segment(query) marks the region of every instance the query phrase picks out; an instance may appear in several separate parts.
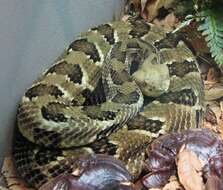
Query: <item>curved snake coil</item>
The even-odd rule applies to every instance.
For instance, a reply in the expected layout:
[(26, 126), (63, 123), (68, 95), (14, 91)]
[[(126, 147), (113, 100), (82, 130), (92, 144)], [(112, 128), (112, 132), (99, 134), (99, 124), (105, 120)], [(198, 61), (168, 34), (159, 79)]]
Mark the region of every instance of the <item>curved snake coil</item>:
[(75, 170), (76, 165), (75, 161), (78, 156), (96, 153), (104, 153), (112, 155), (124, 162), (127, 168), (135, 177), (139, 175), (145, 155), (145, 147), (156, 137), (167, 132), (200, 127), (202, 120), (203, 98), (203, 85), (195, 58), (184, 42), (183, 38), (174, 34), (167, 34), (160, 28), (136, 18), (129, 18), (128, 21), (117, 21), (101, 25), (91, 29), (72, 42), (63, 55), (28, 89), (23, 97), (18, 110), (17, 125), (14, 141), (13, 152), (16, 168), (23, 178), (31, 185), (38, 189), (45, 182), (62, 173), (70, 173)]

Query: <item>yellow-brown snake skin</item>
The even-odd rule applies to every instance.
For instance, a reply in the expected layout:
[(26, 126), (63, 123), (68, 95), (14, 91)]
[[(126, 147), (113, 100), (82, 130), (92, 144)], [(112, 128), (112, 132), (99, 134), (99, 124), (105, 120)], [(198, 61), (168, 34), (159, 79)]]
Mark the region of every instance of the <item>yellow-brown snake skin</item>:
[(80, 35), (80, 37), (70, 44), (66, 51), (25, 93), (18, 109), (16, 134), (14, 138), (13, 153), (16, 168), (22, 177), (32, 186), (38, 188), (45, 182), (62, 173), (70, 173), (75, 170), (75, 161), (78, 156), (96, 153), (103, 153), (113, 155), (124, 162), (127, 168), (133, 176), (138, 176), (141, 170), (146, 146), (155, 138), (164, 133), (200, 127), (202, 121), (203, 97), (203, 86), (198, 66), (194, 56), (186, 45), (184, 40), (181, 36), (172, 33), (168, 34), (158, 27), (136, 18), (130, 18), (126, 21), (117, 21), (100, 25)]

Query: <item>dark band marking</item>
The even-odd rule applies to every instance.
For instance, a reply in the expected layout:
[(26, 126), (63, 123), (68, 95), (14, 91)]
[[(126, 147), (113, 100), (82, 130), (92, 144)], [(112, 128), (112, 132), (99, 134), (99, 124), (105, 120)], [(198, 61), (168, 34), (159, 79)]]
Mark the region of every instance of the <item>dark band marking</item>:
[(144, 100), (143, 107), (142, 108), (151, 103), (155, 100), (157, 99), (154, 97), (144, 96)]
[(44, 175), (40, 170), (36, 169), (32, 169), (32, 166), (35, 162), (35, 155), (34, 151), (36, 150), (36, 145), (35, 145), (29, 141), (24, 137), (21, 135), (17, 128), (14, 130), (16, 130), (14, 138), (13, 155), (14, 159), (14, 163), (18, 171), (22, 176), (24, 178), (28, 180), (26, 181), (30, 184), (38, 184), (39, 186), (46, 182), (47, 180), (47, 176)]
[(47, 176), (44, 175), (40, 169), (30, 169), (30, 171), (26, 173), (26, 176), (25, 174), (24, 178), (29, 180), (30, 184), (34, 184), (39, 186), (39, 187), (44, 183), (47, 181)]
[(67, 118), (63, 115), (65, 114), (59, 113), (58, 114), (57, 110), (51, 109), (47, 107), (43, 106), (41, 109), (41, 111), (43, 118), (44, 118), (49, 121), (52, 120), (50, 121), (59, 122), (66, 122), (67, 120)]
[(149, 131), (153, 133), (157, 133), (158, 132), (162, 129), (164, 122), (162, 122), (158, 120), (156, 120), (146, 119), (145, 122), (144, 126), (145, 130)]
[(91, 97), (93, 93), (90, 89), (86, 88), (87, 89), (84, 89), (81, 93), (85, 98), (86, 99), (84, 105), (86, 104), (86, 106), (95, 104), (89, 100), (91, 100)]
[(73, 100), (72, 98), (71, 104), (72, 102), (72, 106), (81, 106), (77, 103), (79, 103), (76, 99), (75, 97)]
[(42, 166), (43, 165), (45, 165), (53, 161), (56, 161), (58, 156), (62, 156), (62, 151), (59, 149), (53, 149), (53, 150), (45, 148), (43, 149), (42, 147), (35, 155), (35, 159), (38, 164)]
[(59, 110), (64, 109), (70, 105), (60, 102), (49, 102), (47, 106), (47, 108), (53, 111), (53, 112), (57, 112)]
[(106, 118), (108, 120), (112, 120), (116, 117), (116, 113), (111, 111), (103, 111), (102, 113), (104, 118)]
[(61, 142), (61, 138), (60, 134), (54, 131), (48, 131), (44, 129), (36, 128), (34, 128), (33, 133), (35, 143), (41, 145), (49, 147), (56, 147)]
[(81, 84), (82, 79), (83, 75), (83, 73), (82, 73), (80, 65), (76, 64), (74, 65), (73, 66), (73, 71), (68, 74), (68, 76), (72, 82)]
[(52, 165), (51, 169), (50, 167), (48, 171), (51, 176), (52, 177), (54, 177), (52, 178), (59, 176), (57, 175), (72, 173), (72, 164), (68, 165), (68, 164), (67, 162), (63, 162), (63, 163), (55, 165)]
[(188, 129), (192, 128), (193, 126), (192, 127), (191, 117), (192, 117), (191, 113), (188, 113), (187, 111), (185, 121), (186, 123), (185, 128)]
[(100, 58), (99, 53), (96, 47), (93, 43), (88, 42), (87, 39), (78, 39), (80, 40), (76, 40), (72, 43), (70, 45), (68, 49), (68, 52), (71, 48), (74, 51), (81, 51), (85, 53), (87, 55), (89, 55), (91, 59), (95, 62), (100, 62), (101, 59)]
[(18, 169), (21, 167), (19, 166), (24, 166), (29, 167), (29, 165), (33, 163), (32, 157), (33, 159), (33, 153), (32, 151), (35, 147), (35, 145), (29, 141), (19, 132), (18, 128), (15, 128), (15, 131), (13, 141), (14, 141), (13, 144), (12, 149), (13, 155), (15, 159), (15, 163)]
[(194, 90), (188, 89), (184, 89), (184, 90), (177, 92), (172, 92), (166, 93), (157, 98), (157, 100), (161, 102), (162, 103), (166, 103), (173, 102), (177, 104), (181, 104), (185, 105), (194, 106), (196, 104), (197, 100), (197, 98), (193, 91)]
[(118, 72), (111, 69), (111, 77), (114, 84), (119, 85), (121, 85), (126, 81), (120, 80), (120, 73), (118, 73)]
[(116, 113), (111, 111), (102, 111), (96, 108), (94, 109), (88, 109), (88, 107), (84, 107), (83, 109), (89, 118), (93, 119), (94, 120), (106, 121), (110, 120), (114, 120), (116, 116)]
[(48, 86), (45, 84), (39, 84), (29, 89), (25, 94), (25, 96), (29, 98), (30, 99), (31, 99), (38, 96), (51, 95), (57, 97), (62, 96), (64, 93), (55, 86)]
[(170, 64), (167, 65), (169, 70), (170, 76), (174, 76), (173, 75), (180, 77), (184, 77), (183, 76), (190, 72), (198, 72), (198, 69), (196, 64), (195, 61), (192, 61), (190, 62), (186, 60), (182, 62), (174, 62)]
[(85, 102), (83, 104), (84, 106), (97, 105), (102, 103), (106, 101), (106, 99), (105, 90), (103, 86), (105, 86), (102, 83), (102, 78), (100, 78), (95, 89), (92, 91), (91, 91), (88, 89), (83, 90), (82, 93), (82, 94), (85, 98)]
[(136, 92), (133, 92), (127, 95), (122, 93), (118, 92), (111, 101), (117, 103), (129, 104), (130, 105), (136, 103), (139, 99), (140, 95)]
[(132, 55), (131, 53), (131, 60), (130, 71), (130, 75), (131, 75), (138, 70), (140, 65), (142, 62), (142, 55), (137, 53), (133, 53)]
[(171, 33), (166, 34), (166, 37), (165, 37), (159, 41), (154, 43), (154, 45), (155, 45), (157, 49), (168, 48), (176, 48), (180, 40), (181, 41), (185, 41), (185, 37), (184, 39), (183, 35), (178, 35), (174, 33), (175, 34)]
[(21, 103), (19, 106), (17, 115), (19, 116), (17, 117), (21, 119), (20, 123), (21, 121), (23, 124), (25, 119), (25, 122), (32, 122), (33, 119), (29, 117), (29, 112), (27, 112), (25, 108), (21, 106)]
[(131, 31), (128, 33), (133, 37), (138, 37), (138, 38), (142, 37), (149, 32), (150, 28), (150, 25), (149, 25), (145, 22), (141, 20), (139, 21), (138, 19), (137, 21), (133, 21), (131, 22), (130, 20), (130, 22), (132, 25), (133, 26)]
[(131, 42), (132, 41), (128, 42), (127, 47), (127, 48), (132, 49), (140, 49), (140, 47), (138, 43), (133, 41)]
[(46, 73), (46, 75), (50, 73), (55, 73), (61, 75), (67, 75), (72, 82), (81, 84), (82, 79), (83, 75), (83, 73), (79, 64), (70, 64), (65, 61), (63, 61), (51, 67)]
[(139, 114), (138, 116), (134, 117), (134, 119), (131, 119), (127, 124), (129, 130), (139, 129), (140, 130), (145, 130), (150, 132), (155, 133), (159, 132), (162, 128), (164, 124), (165, 123), (158, 120), (155, 120), (149, 119), (145, 116), (143, 116)]
[(97, 134), (97, 138), (95, 139), (99, 140), (103, 138), (105, 138), (112, 134), (114, 132), (118, 130), (123, 125), (119, 124), (115, 124), (109, 127)]
[(105, 37), (105, 38), (109, 43), (109, 44), (113, 45), (115, 42), (114, 33), (114, 29), (108, 24), (105, 24), (101, 25), (97, 26), (99, 27), (92, 28), (92, 30), (96, 30), (97, 31)]
[(196, 128), (200, 128), (201, 126), (200, 127), (201, 123), (201, 119), (204, 117), (202, 117), (203, 113), (202, 110), (196, 110), (196, 116), (195, 114), (196, 120)]
[(129, 73), (125, 70), (123, 70), (119, 72), (115, 71), (111, 69), (111, 76), (112, 80), (114, 83), (114, 84), (118, 85), (122, 85), (124, 82), (132, 80), (131, 79)]
[(121, 44), (123, 43), (119, 42), (118, 42), (113, 46), (112, 51), (110, 57), (110, 59), (116, 58), (117, 60), (124, 63), (126, 59), (126, 52), (124, 51), (119, 50), (121, 49)]
[(106, 154), (113, 155), (115, 154), (117, 149), (117, 145), (113, 144), (109, 142), (108, 138), (102, 138), (102, 139), (93, 143), (89, 145), (90, 149), (91, 147), (93, 151), (98, 154)]
[(193, 54), (194, 55), (196, 56), (196, 52), (193, 46), (190, 41), (185, 34), (186, 33), (181, 32), (177, 32), (179, 33), (168, 33), (167, 32), (166, 37), (165, 37), (161, 40), (157, 42), (155, 42), (155, 46), (159, 49), (166, 48), (176, 48), (179, 42), (179, 41), (183, 41), (184, 43), (190, 50)]

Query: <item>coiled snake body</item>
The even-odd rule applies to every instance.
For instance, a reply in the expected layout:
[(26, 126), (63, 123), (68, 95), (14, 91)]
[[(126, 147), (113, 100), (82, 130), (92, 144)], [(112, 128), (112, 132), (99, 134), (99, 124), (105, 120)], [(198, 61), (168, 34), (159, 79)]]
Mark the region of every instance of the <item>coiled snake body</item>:
[(171, 131), (177, 131), (200, 127), (202, 119), (203, 95), (203, 85), (195, 58), (180, 36), (173, 34), (166, 34), (162, 29), (138, 19), (131, 18), (127, 21), (117, 21), (95, 27), (84, 33), (68, 47), (66, 51), (27, 91), (23, 97), (18, 112), (18, 125), (14, 139), (13, 154), (17, 170), (28, 183), (37, 188), (50, 179), (62, 173), (71, 173), (75, 168), (75, 161), (78, 156), (96, 153), (104, 153), (113, 155), (124, 162), (128, 170), (136, 177), (141, 171), (145, 148), (153, 139), (164, 133)]

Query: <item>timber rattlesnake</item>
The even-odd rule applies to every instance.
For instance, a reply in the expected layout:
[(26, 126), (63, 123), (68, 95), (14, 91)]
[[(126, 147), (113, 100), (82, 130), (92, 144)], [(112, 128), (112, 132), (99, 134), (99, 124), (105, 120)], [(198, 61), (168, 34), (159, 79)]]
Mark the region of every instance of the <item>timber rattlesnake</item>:
[(203, 95), (203, 85), (195, 58), (180, 36), (173, 34), (167, 34), (161, 29), (140, 19), (130, 18), (126, 21), (117, 21), (101, 25), (91, 29), (82, 35), (69, 46), (67, 50), (27, 91), (22, 99), (18, 112), (18, 126), (14, 139), (13, 154), (17, 170), (28, 183), (37, 188), (45, 182), (61, 173), (72, 172), (75, 168), (75, 158), (82, 154), (101, 153), (107, 153), (113, 155), (124, 162), (129, 170), (134, 176), (138, 175), (141, 169), (145, 148), (151, 140), (161, 134), (168, 132), (200, 127), (202, 119)]

